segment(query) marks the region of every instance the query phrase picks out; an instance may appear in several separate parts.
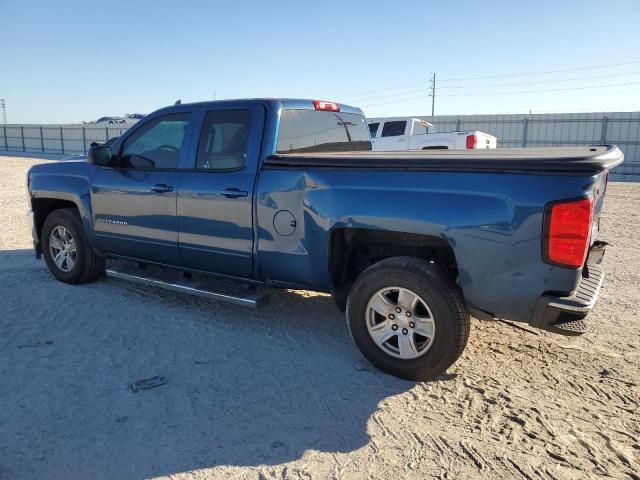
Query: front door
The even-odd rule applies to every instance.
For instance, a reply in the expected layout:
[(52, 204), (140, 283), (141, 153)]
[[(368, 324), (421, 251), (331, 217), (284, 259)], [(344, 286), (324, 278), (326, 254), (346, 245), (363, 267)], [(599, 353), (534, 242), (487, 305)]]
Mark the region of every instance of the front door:
[(253, 195), (265, 117), (264, 106), (238, 103), (230, 107), (211, 108), (201, 113), (202, 119), (195, 157), (190, 165), (186, 164), (180, 182), (177, 201), (179, 241), (179, 250), (186, 266), (195, 269), (238, 277), (249, 278), (252, 273), (253, 249)]
[(108, 253), (172, 265), (182, 265), (178, 249), (178, 240), (176, 200), (180, 173), (178, 169), (181, 159), (187, 155), (190, 120), (192, 114), (189, 110), (150, 118), (114, 145), (115, 168), (100, 168), (92, 182), (91, 199), (97, 247)]

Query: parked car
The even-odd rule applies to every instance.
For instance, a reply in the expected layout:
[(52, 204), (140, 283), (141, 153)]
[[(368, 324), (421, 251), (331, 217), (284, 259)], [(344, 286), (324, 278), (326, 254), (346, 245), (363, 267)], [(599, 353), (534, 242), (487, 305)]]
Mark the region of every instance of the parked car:
[(94, 141), (90, 143), (90, 147), (96, 147), (101, 145), (105, 145), (109, 146), (113, 144), (119, 137), (110, 137), (106, 142), (102, 143), (95, 141)]
[(374, 150), (388, 151), (405, 150), (452, 149), (481, 149), (496, 148), (497, 140), (495, 136), (475, 130), (443, 133), (435, 133), (433, 124), (418, 118), (399, 117), (395, 118), (374, 118), (367, 120)]
[(97, 119), (95, 123), (100, 124), (122, 124), (126, 123), (126, 119), (119, 117), (102, 117), (98, 119)]
[[(469, 316), (511, 319), (569, 336), (586, 331), (585, 317), (594, 306), (603, 277), (601, 262), (605, 244), (597, 238), (609, 170), (622, 162), (623, 154), (614, 146), (566, 148), (457, 151), (373, 152), (365, 118), (358, 108), (323, 101), (256, 99), (174, 105), (148, 115), (111, 144), (90, 149), (88, 160), (34, 165), (28, 173), (29, 204), (33, 215), (33, 240), (37, 256), (43, 255), (52, 276), (65, 283), (80, 284), (96, 280), (106, 271), (110, 276), (256, 307), (267, 300), (263, 287), (307, 289), (331, 293), (345, 314), (352, 338), (365, 357), (385, 371), (411, 380), (427, 380), (443, 372), (463, 353), (469, 333)], [(209, 277), (223, 278), (252, 287), (239, 293), (212, 288)]]

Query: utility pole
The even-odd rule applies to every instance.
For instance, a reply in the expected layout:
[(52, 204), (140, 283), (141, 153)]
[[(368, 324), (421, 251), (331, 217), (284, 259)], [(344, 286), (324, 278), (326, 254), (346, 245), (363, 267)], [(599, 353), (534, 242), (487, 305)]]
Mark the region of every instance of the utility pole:
[(0, 108), (2, 109), (3, 117), (3, 122), (6, 126), (7, 122), (6, 113), (6, 101), (3, 97), (3, 99), (0, 99)]
[(431, 116), (434, 117), (435, 115), (435, 101), (436, 81), (436, 75), (434, 72), (431, 81), (431, 93), (430, 95), (432, 99), (432, 103)]

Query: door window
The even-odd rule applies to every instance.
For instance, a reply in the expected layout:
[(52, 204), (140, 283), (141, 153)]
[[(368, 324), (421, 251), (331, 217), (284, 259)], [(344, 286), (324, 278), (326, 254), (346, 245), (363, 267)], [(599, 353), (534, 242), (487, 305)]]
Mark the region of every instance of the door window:
[(383, 129), (380, 137), (384, 137), (397, 136), (404, 135), (406, 128), (407, 121), (389, 121), (384, 123)]
[(247, 159), (249, 135), (251, 126), (251, 111), (242, 109), (235, 110), (213, 110), (208, 112), (205, 117), (199, 141), (196, 164), (196, 169), (215, 170), (235, 170), (244, 168)]
[(159, 117), (142, 126), (126, 139), (122, 148), (121, 161), (121, 167), (126, 168), (146, 170), (159, 169), (170, 169), (177, 168), (181, 153), (185, 146), (185, 136), (189, 121), (190, 113), (177, 113)]
[(363, 151), (371, 151), (371, 142), (365, 118), (360, 114), (341, 112), (319, 111), (300, 109), (284, 109), (281, 114), (276, 152), (284, 154), (293, 153)]
[(370, 137), (373, 138), (377, 137), (376, 136), (379, 125), (379, 122), (375, 122), (377, 123), (373, 123), (369, 124)]

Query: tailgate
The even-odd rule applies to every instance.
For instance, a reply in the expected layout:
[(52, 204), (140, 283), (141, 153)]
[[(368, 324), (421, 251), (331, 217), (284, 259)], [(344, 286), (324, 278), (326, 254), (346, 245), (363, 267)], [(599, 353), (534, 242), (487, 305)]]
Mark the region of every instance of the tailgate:
[(476, 149), (493, 149), (497, 148), (497, 139), (495, 136), (482, 132), (476, 132), (477, 140)]

